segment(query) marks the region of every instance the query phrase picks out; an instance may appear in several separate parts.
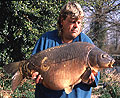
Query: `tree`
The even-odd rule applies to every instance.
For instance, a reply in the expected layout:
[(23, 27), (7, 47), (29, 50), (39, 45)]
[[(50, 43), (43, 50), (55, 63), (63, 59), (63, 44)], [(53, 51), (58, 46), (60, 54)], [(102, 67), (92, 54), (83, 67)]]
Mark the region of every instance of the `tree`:
[[(90, 1), (85, 0), (86, 2), (86, 8), (88, 12), (89, 10), (90, 14), (87, 18), (90, 19), (88, 18), (92, 18), (90, 25), (90, 30), (89, 35), (97, 46), (100, 48), (102, 48), (106, 45), (107, 39), (108, 31), (111, 32), (112, 32), (113, 27), (116, 33), (119, 30), (114, 28), (118, 28), (120, 23), (119, 13), (120, 9), (120, 4), (119, 0), (88, 0)], [(118, 17), (116, 18), (115, 19), (113, 15), (115, 14), (116, 12)]]

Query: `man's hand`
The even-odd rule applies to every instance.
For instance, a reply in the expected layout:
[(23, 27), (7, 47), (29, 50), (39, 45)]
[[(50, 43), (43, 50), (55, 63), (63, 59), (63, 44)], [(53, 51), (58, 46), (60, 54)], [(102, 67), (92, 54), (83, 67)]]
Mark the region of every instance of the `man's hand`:
[(99, 74), (94, 71), (93, 70), (89, 78), (88, 84), (90, 84), (94, 82), (95, 80), (95, 76), (97, 76)]
[(39, 72), (34, 72), (32, 75), (32, 79), (35, 80), (36, 83), (42, 83), (43, 79), (43, 78), (40, 74), (39, 76)]

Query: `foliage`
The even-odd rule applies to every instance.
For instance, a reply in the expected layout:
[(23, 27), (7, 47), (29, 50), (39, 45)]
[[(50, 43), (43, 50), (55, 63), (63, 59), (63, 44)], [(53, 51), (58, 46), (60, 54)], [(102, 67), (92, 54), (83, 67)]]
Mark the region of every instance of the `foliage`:
[(29, 57), (31, 54), (34, 46), (36, 42), (41, 35), (43, 33), (52, 30), (56, 28), (57, 19), (59, 11), (64, 2), (62, 0), (60, 4), (57, 0), (53, 0), (55, 1), (53, 3), (52, 0), (46, 1), (39, 1), (41, 0), (35, 1), (30, 0), (28, 1), (1, 1), (0, 4), (1, 13), (0, 20), (1, 18), (0, 29), (0, 47), (1, 45), (0, 54), (0, 66), (2, 66), (5, 64), (10, 62), (22, 60)]
[[(92, 21), (90, 23), (90, 28), (89, 35), (96, 45), (100, 48), (104, 49), (106, 47), (107, 39), (106, 41), (108, 32), (110, 33), (112, 32), (113, 34), (113, 31), (118, 35), (119, 35), (119, 29), (118, 31), (120, 23), (119, 20), (120, 20), (119, 16), (120, 6), (119, 8), (120, 3), (119, 0), (89, 0), (91, 1), (87, 1), (87, 5), (88, 5), (86, 9), (88, 8), (87, 12), (88, 11), (92, 14), (87, 18), (91, 17), (92, 19)], [(120, 38), (117, 36), (116, 39)], [(118, 39), (117, 41), (116, 43), (118, 43)], [(117, 46), (119, 44), (115, 45)], [(115, 17), (116, 15), (116, 19)]]
[(34, 94), (35, 83), (32, 81), (25, 79), (24, 78), (24, 82), (23, 80), (20, 86), (18, 86), (18, 87), (13, 93), (11, 90), (11, 82), (12, 78), (11, 80), (11, 75), (6, 74), (2, 68), (0, 66), (0, 95), (1, 93), (0, 97), (7, 98), (11, 98), (11, 97), (16, 98), (20, 97), (18, 98), (27, 98), (25, 97), (34, 98), (35, 97)]
[[(100, 82), (98, 86), (98, 89), (94, 88), (93, 90), (93, 94), (96, 95), (100, 96), (98, 97), (101, 98), (120, 98), (120, 84), (119, 86), (120, 80), (120, 73), (117, 72), (116, 69), (111, 69), (113, 70), (109, 69), (105, 69), (107, 70), (103, 70), (101, 73), (101, 77)], [(103, 85), (100, 85), (101, 84)]]
[(0, 47), (1, 45), (0, 52), (0, 65), (1, 67), (0, 72), (1, 70), (0, 77), (0, 97), (6, 96), (19, 97), (25, 97), (34, 98), (34, 92), (35, 84), (28, 80), (27, 80), (25, 84), (16, 89), (17, 90), (13, 93), (11, 90), (11, 75), (6, 74), (3, 70), (2, 67), (3, 65), (11, 62), (18, 61), (29, 58), (31, 55), (35, 44), (38, 39), (43, 33), (51, 30), (56, 29), (56, 26), (58, 14), (62, 5), (66, 2), (65, 1), (51, 0), (36, 0), (38, 1), (32, 0), (28, 0), (30, 1), (0, 1), (0, 7), (1, 11), (0, 20)]

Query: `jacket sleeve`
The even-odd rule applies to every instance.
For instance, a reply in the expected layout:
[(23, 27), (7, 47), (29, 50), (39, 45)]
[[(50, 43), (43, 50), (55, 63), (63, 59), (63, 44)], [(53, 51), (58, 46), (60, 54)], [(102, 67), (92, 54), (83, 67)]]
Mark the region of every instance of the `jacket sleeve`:
[(33, 55), (39, 52), (40, 51), (44, 50), (45, 42), (44, 38), (45, 39), (44, 37), (39, 37), (41, 38), (37, 40), (39, 41), (37, 41), (33, 50), (32, 55)]
[(100, 77), (100, 73), (99, 71), (97, 76), (95, 76), (95, 80), (91, 85), (92, 87), (96, 87), (98, 84)]

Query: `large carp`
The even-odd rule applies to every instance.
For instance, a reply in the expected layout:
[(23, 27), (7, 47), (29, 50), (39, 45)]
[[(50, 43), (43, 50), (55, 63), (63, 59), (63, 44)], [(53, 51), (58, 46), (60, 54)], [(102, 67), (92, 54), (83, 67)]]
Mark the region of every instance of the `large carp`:
[(69, 94), (74, 86), (82, 81), (84, 82), (88, 82), (90, 74), (91, 74), (91, 70), (94, 70), (95, 72), (99, 72), (97, 71), (104, 68), (111, 68), (115, 60), (96, 46), (86, 42), (73, 42), (75, 43), (70, 43), (46, 49), (30, 57), (29, 59), (18, 62), (14, 62), (4, 66), (4, 68), (8, 73), (12, 73), (13, 77), (12, 84), (12, 90), (14, 91), (20, 83), (25, 77), (31, 76), (32, 73), (37, 71), (38, 72), (42, 75), (43, 79), (43, 85), (50, 89), (55, 90), (60, 90), (64, 89), (67, 94)]

